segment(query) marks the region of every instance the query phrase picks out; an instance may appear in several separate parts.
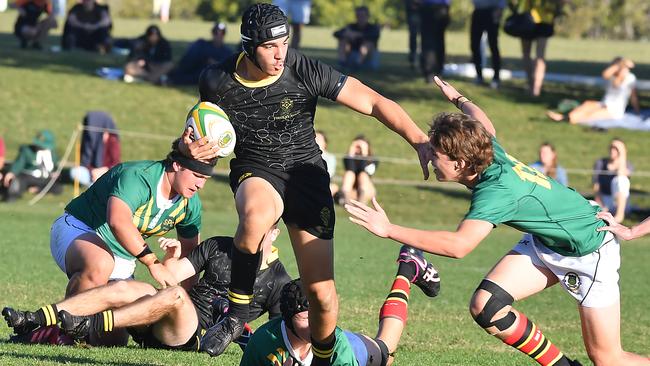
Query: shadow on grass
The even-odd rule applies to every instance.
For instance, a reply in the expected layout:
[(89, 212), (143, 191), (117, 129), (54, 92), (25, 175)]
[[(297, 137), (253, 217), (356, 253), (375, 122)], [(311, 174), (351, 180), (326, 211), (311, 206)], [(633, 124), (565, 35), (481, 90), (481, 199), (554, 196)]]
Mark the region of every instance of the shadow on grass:
[(23, 360), (25, 365), (30, 364), (35, 359), (42, 362), (53, 362), (63, 364), (75, 363), (82, 364), (108, 366), (156, 366), (159, 364), (154, 364), (138, 362), (114, 361), (103, 361), (85, 357), (81, 357), (61, 355), (53, 356), (11, 352), (0, 351), (0, 355), (10, 359)]

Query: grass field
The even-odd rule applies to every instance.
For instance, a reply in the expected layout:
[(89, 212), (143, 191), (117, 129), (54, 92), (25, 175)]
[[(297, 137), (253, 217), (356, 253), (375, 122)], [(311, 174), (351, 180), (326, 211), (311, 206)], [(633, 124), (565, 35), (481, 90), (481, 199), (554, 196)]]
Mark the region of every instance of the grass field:
[[(87, 110), (102, 109), (112, 113), (121, 129), (170, 136), (179, 134), (184, 116), (197, 97), (194, 88), (162, 88), (105, 81), (92, 75), (95, 67), (120, 65), (124, 60), (116, 56), (103, 57), (81, 53), (50, 53), (19, 50), (11, 33), (15, 12), (0, 13), (0, 134), (5, 138), (9, 160), (13, 158), (18, 144), (31, 139), (38, 129), (49, 128), (56, 133), (61, 154), (71, 133)], [(473, 290), (494, 262), (517, 241), (521, 235), (510, 228), (499, 228), (469, 256), (459, 261), (438, 258), (432, 259), (442, 274), (442, 296), (431, 301), (414, 288), (410, 307), (409, 322), (397, 355), (396, 365), (522, 365), (534, 363), (485, 334), (472, 321), (466, 307)], [(534, 161), (538, 144), (548, 139), (556, 144), (562, 166), (588, 170), (595, 159), (607, 153), (607, 144), (614, 135), (624, 138), (637, 171), (649, 172), (647, 133), (618, 130), (606, 133), (544, 121), (543, 112), (562, 98), (599, 98), (601, 91), (550, 84), (539, 101), (526, 97), (520, 82), (507, 83), (498, 93), (461, 80), (452, 82), (486, 110), (495, 122), (501, 143), (522, 161)], [(61, 196), (47, 197), (33, 207), (27, 204), (29, 197), (12, 205), (0, 204), (0, 304), (32, 309), (60, 298), (67, 282), (49, 256), (49, 226), (72, 196), (69, 186)], [(340, 326), (374, 335), (378, 312), (394, 274), (394, 260), (399, 246), (372, 236), (351, 224), (342, 210), (338, 210), (336, 238), (336, 271), (341, 310)], [(236, 364), (241, 353), (236, 346), (215, 361), (202, 354), (134, 349), (80, 349), (68, 347), (22, 346), (0, 343), (0, 365), (28, 365), (77, 364), (99, 365)], [(390, 184), (378, 185), (378, 197), (394, 222), (425, 228), (453, 229), (468, 207), (469, 192), (449, 185), (431, 183), (418, 187)], [(382, 72), (356, 75), (362, 80), (399, 102), (424, 130), (433, 113), (453, 108), (442, 100), (440, 95), (407, 68), (404, 31), (392, 31), (382, 34)], [(650, 316), (647, 303), (650, 287), (647, 264), (650, 259), (650, 238), (623, 244), (621, 276), (623, 344), (627, 350), (648, 354), (650, 347)], [(597, 75), (609, 59), (621, 53), (637, 62), (637, 77), (650, 79), (650, 49), (646, 43), (587, 41), (552, 39), (548, 50), (549, 70)], [(408, 145), (374, 121), (329, 102), (321, 102), (315, 126), (328, 132), (332, 152), (343, 153), (354, 134), (365, 132), (379, 155), (415, 159)], [(543, 328), (547, 336), (569, 355), (587, 361), (581, 340), (578, 314), (570, 297), (555, 288), (516, 305)], [(223, 179), (213, 179), (201, 193), (205, 208), (203, 236), (232, 235), (236, 222), (231, 194)], [(190, 40), (207, 35), (211, 24), (194, 22), (173, 22), (162, 26), (163, 32), (173, 43), (177, 58)], [(157, 159), (165, 155), (169, 142), (123, 136), (123, 159)], [(332, 63), (335, 57), (330, 29), (308, 27), (303, 41), (306, 53)], [(416, 181), (420, 179), (417, 165), (381, 163), (377, 178)], [(456, 33), (447, 35), (450, 59), (465, 62), (468, 58), (468, 35)], [(121, 37), (138, 35), (148, 23), (144, 20), (115, 20), (115, 35)], [(519, 47), (512, 38), (501, 36), (506, 67), (518, 68)], [(298, 272), (285, 234), (280, 241), (281, 257), (292, 275)], [(584, 192), (589, 191), (590, 176), (582, 174), (571, 174), (571, 185)], [(645, 194), (650, 188), (650, 178), (638, 176), (632, 179), (634, 191)], [(649, 208), (649, 199), (635, 195), (633, 204)], [(227, 41), (236, 42), (237, 26), (230, 25)], [(6, 339), (10, 331), (4, 324), (0, 325), (0, 339)], [(146, 280), (149, 276), (139, 268), (136, 276)], [(642, 95), (643, 106), (650, 107), (647, 93)], [(221, 171), (228, 166), (220, 162)]]

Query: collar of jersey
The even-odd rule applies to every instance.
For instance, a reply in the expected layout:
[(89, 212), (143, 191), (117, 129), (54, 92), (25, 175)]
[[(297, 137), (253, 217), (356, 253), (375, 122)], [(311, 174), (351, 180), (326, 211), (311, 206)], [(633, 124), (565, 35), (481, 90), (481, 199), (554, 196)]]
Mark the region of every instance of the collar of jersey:
[[(278, 75), (263, 79), (264, 80), (254, 81), (245, 79), (238, 74), (236, 70), (239, 64), (245, 56), (245, 52), (241, 52), (239, 55), (236, 63), (235, 72), (233, 73), (236, 80), (243, 85), (250, 88), (264, 87), (272, 84), (278, 80), (282, 75), (283, 73), (278, 74)], [(284, 73), (284, 68), (283, 71)]]
[(279, 249), (274, 246), (271, 247), (271, 252), (267, 257), (264, 263), (261, 264), (260, 269), (261, 270), (268, 268), (271, 263), (278, 259), (279, 259)]

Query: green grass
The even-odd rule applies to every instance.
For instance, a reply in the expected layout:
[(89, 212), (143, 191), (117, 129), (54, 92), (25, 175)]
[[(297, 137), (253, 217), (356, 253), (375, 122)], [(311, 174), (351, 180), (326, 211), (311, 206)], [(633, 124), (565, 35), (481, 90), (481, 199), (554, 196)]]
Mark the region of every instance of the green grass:
[[(114, 56), (103, 57), (79, 52), (53, 54), (19, 50), (11, 31), (15, 12), (0, 13), (0, 133), (7, 143), (8, 158), (12, 159), (19, 143), (29, 140), (39, 129), (50, 128), (57, 134), (59, 150), (62, 154), (71, 133), (87, 109), (109, 110), (122, 130), (172, 136), (179, 134), (186, 111), (196, 100), (195, 88), (162, 88), (105, 81), (92, 75), (96, 67), (121, 65), (124, 59)], [(398, 353), (396, 365), (512, 365), (533, 364), (527, 359), (488, 336), (474, 324), (466, 309), (471, 293), (494, 262), (518, 240), (521, 234), (507, 228), (499, 228), (474, 252), (461, 261), (434, 258), (443, 279), (442, 296), (431, 301), (414, 289), (410, 307), (409, 322)], [(607, 142), (614, 136), (624, 137), (637, 171), (650, 171), (647, 155), (647, 133), (618, 130), (606, 133), (543, 121), (543, 111), (563, 97), (598, 98), (601, 91), (549, 84), (541, 101), (525, 97), (521, 83), (507, 83), (499, 93), (474, 86), (465, 80), (453, 80), (458, 87), (486, 110), (495, 122), (503, 146), (523, 161), (534, 161), (538, 144), (548, 139), (556, 144), (564, 167), (588, 169), (596, 158), (607, 153)], [(49, 226), (72, 196), (68, 186), (61, 196), (47, 197), (34, 206), (27, 206), (28, 197), (12, 205), (0, 204), (0, 304), (32, 309), (60, 298), (64, 291), (66, 280), (49, 256)], [(343, 211), (337, 210), (336, 271), (341, 310), (340, 326), (373, 335), (376, 329), (377, 314), (394, 273), (394, 260), (399, 246), (376, 238), (352, 225)], [(93, 364), (97, 365), (236, 364), (241, 352), (234, 346), (217, 361), (200, 354), (132, 349), (78, 349), (66, 347), (23, 346), (0, 343), (0, 365)], [(469, 192), (452, 185), (431, 183), (421, 187), (387, 184), (378, 186), (378, 197), (394, 222), (424, 228), (453, 229), (468, 207)], [(399, 102), (424, 130), (433, 113), (454, 108), (409, 70), (405, 61), (405, 31), (386, 31), (382, 36), (382, 73), (357, 75), (360, 79)], [(646, 311), (649, 291), (647, 264), (650, 259), (650, 240), (645, 239), (623, 245), (621, 275), (623, 344), (627, 350), (647, 353), (650, 348), (650, 314)], [(650, 78), (650, 54), (646, 43), (568, 40), (552, 38), (548, 51), (549, 70), (597, 75), (607, 61), (620, 53), (637, 61), (639, 78)], [(343, 153), (354, 134), (366, 133), (378, 155), (414, 159), (412, 149), (375, 121), (324, 100), (318, 110), (316, 126), (328, 133), (332, 152)], [(577, 311), (570, 297), (555, 288), (518, 304), (567, 354), (585, 360)], [(236, 222), (232, 194), (222, 178), (210, 181), (201, 193), (205, 208), (203, 237), (233, 233)], [(122, 136), (124, 159), (159, 159), (168, 150), (169, 141)], [(211, 24), (179, 21), (163, 25), (163, 32), (173, 43), (176, 58), (191, 39), (207, 35)], [(304, 39), (305, 52), (332, 63), (335, 57), (331, 29), (307, 28)], [(376, 177), (386, 179), (420, 180), (419, 168), (415, 165), (381, 163)], [(468, 58), (468, 35), (452, 32), (447, 39), (451, 59), (465, 62)], [(116, 20), (115, 36), (134, 36), (146, 28), (146, 20)], [(502, 48), (508, 67), (518, 67), (519, 48), (514, 39), (502, 35)], [(297, 273), (286, 234), (280, 240), (281, 257), (292, 275)], [(571, 184), (581, 191), (589, 191), (590, 179), (588, 175), (570, 175)], [(644, 192), (650, 188), (649, 178), (633, 177), (633, 189)], [(236, 42), (237, 25), (230, 25), (227, 41)], [(633, 203), (646, 207), (650, 204), (646, 198), (635, 197)], [(9, 336), (9, 329), (0, 324), (0, 340)], [(145, 280), (149, 276), (139, 268), (138, 277)]]

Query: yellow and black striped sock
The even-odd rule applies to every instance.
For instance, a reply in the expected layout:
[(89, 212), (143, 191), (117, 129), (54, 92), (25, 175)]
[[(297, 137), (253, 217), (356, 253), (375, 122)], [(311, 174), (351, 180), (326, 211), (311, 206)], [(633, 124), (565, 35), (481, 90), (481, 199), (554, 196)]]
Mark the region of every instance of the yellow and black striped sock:
[(112, 310), (106, 310), (91, 316), (91, 328), (98, 332), (112, 332), (114, 327), (114, 316)]
[(334, 333), (332, 333), (330, 341), (325, 343), (316, 341), (312, 338), (311, 340), (312, 346), (313, 359), (311, 365), (314, 366), (321, 366), (330, 365), (330, 360), (334, 352), (334, 347), (336, 342), (336, 338)]
[(240, 319), (245, 319), (249, 318), (250, 304), (253, 300), (254, 286), (257, 272), (260, 266), (261, 257), (261, 251), (253, 254), (241, 252), (236, 246), (232, 252), (231, 280), (228, 292), (229, 304), (229, 314)]
[(40, 326), (48, 326), (55, 325), (59, 322), (58, 315), (58, 310), (55, 304), (52, 304), (44, 306), (35, 312), (36, 317), (38, 321)]

